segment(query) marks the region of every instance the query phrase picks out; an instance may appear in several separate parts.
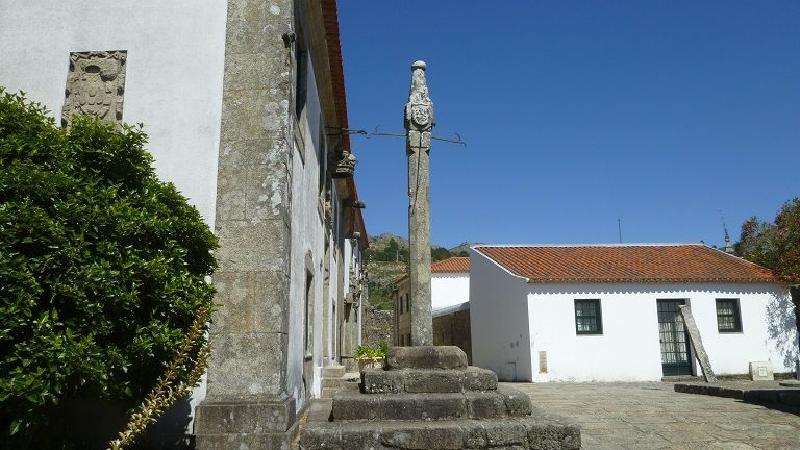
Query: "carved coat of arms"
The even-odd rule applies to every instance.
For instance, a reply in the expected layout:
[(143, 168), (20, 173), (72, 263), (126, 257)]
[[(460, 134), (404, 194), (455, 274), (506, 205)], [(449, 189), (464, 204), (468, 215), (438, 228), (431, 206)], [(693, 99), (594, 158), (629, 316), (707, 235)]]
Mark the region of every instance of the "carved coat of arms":
[(73, 116), (82, 114), (95, 116), (103, 121), (113, 122), (122, 120), (127, 51), (91, 51), (89, 52), (70, 52), (70, 64), (67, 82), (65, 103), (62, 109), (62, 126), (68, 126)]

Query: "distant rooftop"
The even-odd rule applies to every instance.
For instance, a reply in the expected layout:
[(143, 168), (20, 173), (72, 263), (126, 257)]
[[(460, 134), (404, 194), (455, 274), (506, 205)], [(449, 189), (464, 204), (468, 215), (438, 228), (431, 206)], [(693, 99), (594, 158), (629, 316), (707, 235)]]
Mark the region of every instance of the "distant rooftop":
[(439, 261), (435, 262), (431, 265), (431, 273), (455, 273), (470, 272), (470, 258), (467, 256), (464, 257), (460, 256), (452, 257)]
[(478, 252), (488, 257), (513, 274), (526, 278), (532, 283), (557, 282), (777, 282), (776, 276), (771, 271), (745, 260), (701, 244), (588, 244), (584, 245), (479, 245), (472, 247)]
[[(450, 257), (446, 259), (432, 263), (431, 266), (431, 274), (440, 273), (469, 273), (470, 269), (470, 257), (456, 256), (458, 257)], [(394, 282), (399, 283), (407, 279), (407, 273), (395, 278)]]

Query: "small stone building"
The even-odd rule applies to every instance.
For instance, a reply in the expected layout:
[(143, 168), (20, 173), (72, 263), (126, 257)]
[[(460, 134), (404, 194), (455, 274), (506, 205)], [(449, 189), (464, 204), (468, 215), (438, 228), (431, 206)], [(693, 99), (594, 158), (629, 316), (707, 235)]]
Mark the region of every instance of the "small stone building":
[[(451, 257), (444, 260), (434, 262), (431, 266), (431, 299), (433, 322), (434, 345), (454, 345), (460, 347), (471, 359), (471, 345), (469, 341), (469, 287), (470, 257)], [(395, 281), (396, 289), (394, 293), (395, 340), (394, 345), (405, 346), (411, 345), (410, 330), (410, 316), (409, 311), (410, 303), (408, 277), (404, 276)]]
[(698, 327), (713, 370), (720, 375), (748, 374), (750, 361), (769, 361), (776, 373), (793, 371), (798, 351), (793, 306), (788, 292), (768, 270), (726, 253), (700, 244), (625, 245), (502, 246), (480, 245), (471, 250), (470, 303), (473, 364), (496, 371), (502, 380), (557, 381), (632, 381), (659, 380), (664, 376), (701, 374), (678, 311), (678, 305), (689, 305)]
[(113, 2), (39, 1), (5, 3), (0, 20), (0, 84), (10, 92), (25, 91), (30, 99), (43, 103), (66, 127), (75, 114), (88, 114), (110, 122), (144, 123), (159, 178), (172, 182), (195, 205), (219, 239), (219, 269), (214, 276), (218, 307), (210, 331), (211, 353), (206, 382), (196, 390), (191, 400), (173, 411), (174, 424), (158, 423), (158, 435), (144, 447), (182, 448), (188, 433), (195, 432), (197, 448), (284, 448), (297, 430), (296, 417), (311, 398), (320, 397), (323, 369), (352, 364), (352, 352), (360, 340), (361, 303), (367, 291), (361, 256), (369, 243), (354, 178), (355, 159), (348, 134), (348, 119), (336, 0), (117, 0)]

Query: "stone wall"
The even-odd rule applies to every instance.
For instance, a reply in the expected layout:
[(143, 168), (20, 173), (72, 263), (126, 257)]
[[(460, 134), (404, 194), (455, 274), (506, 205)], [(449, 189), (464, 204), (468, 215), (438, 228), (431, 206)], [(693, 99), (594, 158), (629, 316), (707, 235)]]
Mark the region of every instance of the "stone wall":
[(371, 306), (365, 306), (363, 311), (362, 326), (362, 344), (375, 346), (383, 342), (391, 346), (394, 341), (393, 331), (394, 317), (394, 311), (390, 310), (381, 310)]
[(471, 342), (470, 313), (470, 309), (461, 309), (444, 315), (433, 318), (433, 334), (434, 346), (451, 345), (456, 346), (463, 350), (467, 355), (470, 364), (472, 364), (472, 349)]

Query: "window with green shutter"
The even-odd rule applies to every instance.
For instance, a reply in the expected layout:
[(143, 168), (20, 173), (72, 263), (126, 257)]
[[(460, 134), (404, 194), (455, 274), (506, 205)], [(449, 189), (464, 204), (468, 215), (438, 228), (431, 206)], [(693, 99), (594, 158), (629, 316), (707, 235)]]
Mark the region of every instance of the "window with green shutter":
[(575, 312), (576, 334), (602, 334), (601, 304), (599, 299), (575, 299)]
[(717, 317), (718, 323), (718, 331), (722, 333), (735, 332), (742, 332), (742, 327), (739, 303), (739, 299), (717, 299), (716, 302)]

